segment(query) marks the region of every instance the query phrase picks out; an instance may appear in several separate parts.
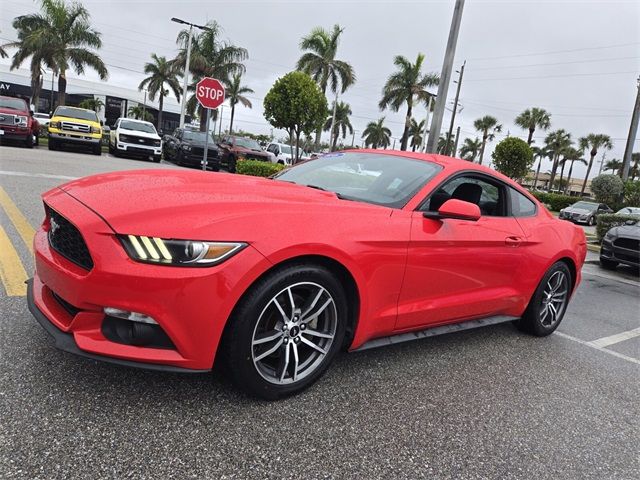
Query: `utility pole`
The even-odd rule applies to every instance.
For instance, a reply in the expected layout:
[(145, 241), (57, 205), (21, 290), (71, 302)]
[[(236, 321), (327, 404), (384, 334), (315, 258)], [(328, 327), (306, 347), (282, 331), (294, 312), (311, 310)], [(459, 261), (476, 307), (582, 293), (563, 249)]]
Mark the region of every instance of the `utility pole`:
[(421, 150), (424, 152), (428, 151), (427, 150), (427, 137), (429, 130), (429, 118), (431, 109), (432, 109), (434, 95), (431, 95), (427, 104), (427, 109), (423, 138), (423, 144)]
[(334, 128), (336, 116), (336, 112), (338, 97), (338, 92), (337, 83), (336, 85), (336, 90), (334, 104), (333, 109), (332, 120), (330, 130), (330, 137), (329, 152), (333, 151), (333, 144)]
[(638, 132), (638, 127), (640, 120), (640, 76), (637, 81), (637, 91), (635, 104), (633, 112), (628, 136), (623, 159), (622, 180), (626, 182), (628, 180), (631, 160), (634, 145)]
[(460, 131), (461, 127), (459, 125), (457, 128), (454, 146), (453, 150), (449, 156), (456, 157), (458, 146), (459, 139), (460, 135)]
[(603, 151), (598, 174), (599, 176), (602, 172), (604, 163), (606, 154), (606, 151)]
[[(224, 105), (221, 105), (220, 107), (220, 111), (219, 115), (220, 117), (219, 126), (218, 137), (221, 137), (222, 122), (222, 118), (223, 114)], [(230, 135), (233, 132), (229, 132)], [(214, 137), (215, 135), (215, 130), (214, 132)]]
[(455, 119), (458, 107), (459, 94), (460, 92), (466, 61), (466, 59), (459, 72), (459, 78), (457, 82), (457, 86), (455, 98), (454, 102), (454, 106), (451, 118), (450, 125), (446, 139), (447, 141), (444, 153), (446, 155), (450, 155), (450, 150), (449, 145), (451, 141)]
[(438, 90), (434, 115), (428, 138), (427, 149), (428, 152), (435, 153), (443, 119), (447, 95), (455, 53), (464, 4), (464, 0), (456, 0), (453, 16), (448, 39)]

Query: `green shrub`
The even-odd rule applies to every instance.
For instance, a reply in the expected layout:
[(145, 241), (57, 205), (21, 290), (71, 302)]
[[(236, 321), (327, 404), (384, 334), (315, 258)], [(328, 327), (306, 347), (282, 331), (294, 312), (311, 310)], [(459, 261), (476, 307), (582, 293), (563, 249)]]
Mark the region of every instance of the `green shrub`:
[(627, 181), (624, 185), (624, 200), (625, 206), (636, 207), (640, 207), (640, 180), (635, 181)]
[(597, 221), (596, 232), (598, 240), (600, 243), (608, 230), (612, 228), (617, 226), (624, 225), (627, 220), (631, 220), (638, 221), (637, 217), (626, 215), (605, 214), (597, 215)]
[(591, 190), (595, 197), (596, 201), (608, 204), (614, 209), (619, 206), (619, 199), (624, 189), (624, 184), (619, 176), (611, 174), (601, 174), (593, 179), (591, 185)]
[(529, 192), (541, 202), (548, 206), (549, 209), (553, 211), (558, 211), (571, 205), (575, 203), (580, 200), (579, 198), (566, 195), (544, 192), (534, 191)]
[(250, 175), (262, 177), (269, 177), (283, 169), (285, 165), (271, 163), (269, 162), (253, 160), (239, 160), (236, 165), (236, 173), (246, 175)]

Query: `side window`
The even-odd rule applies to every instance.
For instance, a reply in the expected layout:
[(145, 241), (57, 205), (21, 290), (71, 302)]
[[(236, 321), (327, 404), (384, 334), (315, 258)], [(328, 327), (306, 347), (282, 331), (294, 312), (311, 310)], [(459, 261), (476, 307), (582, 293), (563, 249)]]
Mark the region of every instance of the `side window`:
[(483, 177), (468, 176), (464, 175), (455, 178), (445, 184), (432, 194), (422, 208), (423, 211), (437, 211), (443, 203), (450, 199), (457, 199), (473, 203), (479, 206), (483, 216), (506, 216), (506, 197), (505, 187), (497, 181), (493, 182)]
[(271, 144), (267, 147), (267, 151), (273, 153), (274, 153), (275, 147), (275, 145)]
[(524, 195), (514, 189), (510, 189), (511, 207), (511, 212), (514, 217), (520, 217), (531, 216), (536, 213), (536, 206), (534, 202), (533, 202)]

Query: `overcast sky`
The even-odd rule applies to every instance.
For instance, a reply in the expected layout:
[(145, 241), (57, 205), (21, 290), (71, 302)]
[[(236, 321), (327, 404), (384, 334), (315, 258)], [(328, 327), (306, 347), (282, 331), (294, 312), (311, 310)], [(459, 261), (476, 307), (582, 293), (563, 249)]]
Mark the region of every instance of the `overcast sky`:
[[(526, 138), (526, 133), (513, 124), (514, 117), (525, 108), (536, 106), (546, 108), (552, 115), (552, 129), (565, 128), (576, 139), (589, 133), (605, 133), (612, 137), (615, 146), (606, 159), (622, 158), (640, 71), (640, 0), (562, 1), (466, 0), (455, 61), (456, 69), (467, 60), (461, 95), (462, 111), (455, 121), (462, 128), (461, 139), (477, 136), (472, 124), (475, 119), (487, 114), (497, 117), (504, 127), (498, 140), (508, 133)], [(172, 58), (176, 54), (175, 37), (181, 27), (169, 20), (173, 15), (197, 23), (215, 19), (223, 28), (225, 38), (250, 52), (244, 82), (255, 90), (252, 110), (237, 106), (235, 126), (257, 133), (268, 133), (270, 129), (262, 117), (262, 99), (277, 78), (292, 70), (301, 53), (298, 46), (300, 39), (317, 25), (330, 29), (335, 22), (344, 27), (338, 57), (353, 64), (358, 81), (342, 98), (351, 105), (357, 144), (365, 124), (384, 115), (399, 145), (405, 110), (380, 112), (377, 106), (383, 84), (393, 69), (393, 56), (400, 54), (414, 61), (418, 51), (426, 55), (426, 71), (440, 72), (454, 5), (454, 0), (438, 1), (252, 1), (84, 0), (96, 29), (102, 33), (104, 45), (100, 54), (110, 70), (109, 84), (135, 88), (143, 77), (141, 70), (152, 52)], [(14, 16), (35, 12), (38, 4), (29, 0), (0, 0), (0, 37), (16, 38), (10, 22)], [(536, 144), (542, 144), (544, 132), (536, 132)], [(448, 99), (453, 100), (456, 86), (452, 82)], [(414, 116), (423, 118), (426, 110), (419, 107)], [(96, 80), (96, 75), (88, 71), (86, 78)], [(224, 114), (223, 127), (228, 120), (228, 109)], [(446, 116), (442, 129), (448, 128), (449, 122)], [(636, 139), (635, 150), (640, 150), (640, 143)]]

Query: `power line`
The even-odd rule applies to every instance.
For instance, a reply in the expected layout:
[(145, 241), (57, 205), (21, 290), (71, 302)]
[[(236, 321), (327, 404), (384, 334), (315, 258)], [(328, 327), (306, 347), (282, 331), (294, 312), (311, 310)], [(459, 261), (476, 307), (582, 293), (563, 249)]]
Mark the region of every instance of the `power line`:
[(626, 60), (635, 59), (639, 59), (640, 57), (636, 56), (628, 56), (626, 57), (604, 58), (586, 60), (566, 61), (562, 62), (544, 63), (517, 65), (498, 66), (475, 68), (472, 70), (474, 71), (495, 70), (500, 69), (523, 68), (528, 67), (547, 66), (566, 65), (571, 64), (592, 63), (614, 61)]
[(497, 77), (489, 78), (473, 79), (467, 80), (468, 82), (487, 81), (521, 80), (524, 79), (543, 79), (554, 78), (577, 77), (604, 76), (612, 75), (631, 74), (637, 74), (638, 72), (634, 70), (630, 71), (612, 72), (590, 73), (577, 73), (573, 74), (551, 75), (524, 76), (522, 77)]
[(469, 61), (479, 61), (509, 58), (516, 58), (530, 56), (535, 56), (550, 55), (564, 53), (570, 53), (582, 51), (600, 50), (605, 49), (640, 45), (640, 42), (630, 42), (632, 43), (617, 44), (594, 47), (587, 47), (574, 49), (560, 50), (542, 52), (521, 54), (523, 53), (515, 54), (498, 56), (470, 58)]

